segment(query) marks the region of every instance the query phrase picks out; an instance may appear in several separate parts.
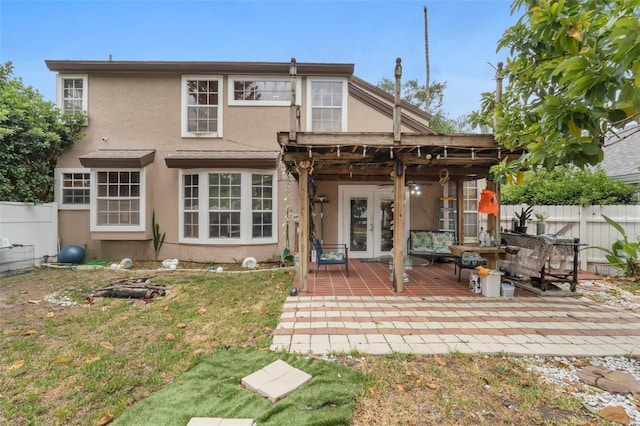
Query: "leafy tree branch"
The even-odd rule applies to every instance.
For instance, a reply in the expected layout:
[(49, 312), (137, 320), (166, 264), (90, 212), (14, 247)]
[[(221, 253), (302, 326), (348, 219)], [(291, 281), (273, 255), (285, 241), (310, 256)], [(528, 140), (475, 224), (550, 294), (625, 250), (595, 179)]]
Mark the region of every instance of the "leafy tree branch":
[(13, 77), (13, 65), (8, 62), (0, 66), (0, 199), (8, 201), (29, 202), (49, 202), (53, 200), (54, 178), (54, 169), (61, 153), (83, 135), (79, 131), (86, 118), (83, 114), (71, 115), (63, 115), (52, 102), (45, 101), (39, 92), (30, 86), (25, 86), (20, 78)]

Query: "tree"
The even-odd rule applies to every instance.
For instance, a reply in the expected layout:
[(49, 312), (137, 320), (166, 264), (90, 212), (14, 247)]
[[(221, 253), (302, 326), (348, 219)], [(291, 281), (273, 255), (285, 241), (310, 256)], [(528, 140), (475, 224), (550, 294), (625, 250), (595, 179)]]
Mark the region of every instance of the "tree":
[[(471, 128), (467, 125), (467, 116), (462, 116), (457, 119), (450, 119), (443, 108), (444, 100), (444, 92), (447, 86), (447, 82), (434, 82), (430, 85), (428, 99), (427, 94), (426, 86), (419, 83), (417, 79), (413, 79), (402, 82), (401, 93), (401, 99), (421, 109), (430, 111), (432, 115), (430, 122), (430, 127), (437, 132), (448, 134), (459, 132), (470, 132)], [(380, 88), (391, 94), (395, 94), (395, 82), (385, 77), (376, 85)]]
[(593, 169), (578, 169), (573, 166), (559, 166), (550, 171), (543, 168), (535, 172), (531, 171), (525, 172), (521, 185), (502, 185), (501, 190), (501, 203), (513, 205), (521, 204), (536, 205), (617, 205), (634, 204), (638, 202), (637, 194), (640, 187), (613, 180), (599, 167)]
[(83, 114), (63, 115), (52, 102), (45, 101), (39, 92), (30, 86), (25, 86), (20, 78), (13, 78), (13, 65), (8, 62), (0, 66), (0, 200), (26, 202), (49, 202), (53, 200), (54, 177), (54, 169), (58, 159), (65, 148), (70, 146), (81, 137), (80, 128), (85, 119)]
[(498, 43), (498, 49), (510, 47), (510, 56), (498, 78), (508, 78), (500, 104), (496, 104), (495, 94), (483, 93), (480, 111), (472, 114), (471, 121), (474, 126), (481, 125), (494, 127), (496, 142), (511, 150), (524, 150), (524, 154), (519, 160), (497, 166), (494, 171), (498, 175), (524, 168), (542, 166), (550, 169), (559, 164), (573, 164), (581, 168), (599, 163), (603, 159), (602, 144), (607, 135), (631, 123), (638, 123), (640, 114), (640, 0), (513, 0), (512, 13), (524, 8), (525, 12), (516, 24), (508, 29)]

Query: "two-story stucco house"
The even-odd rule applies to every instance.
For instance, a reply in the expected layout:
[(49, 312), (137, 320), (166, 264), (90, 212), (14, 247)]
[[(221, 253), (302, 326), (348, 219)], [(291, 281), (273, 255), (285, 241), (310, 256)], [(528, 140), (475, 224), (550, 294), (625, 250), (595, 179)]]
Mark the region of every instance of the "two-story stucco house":
[[(84, 137), (62, 155), (58, 163), (56, 197), (59, 208), (59, 234), (62, 245), (87, 244), (88, 257), (152, 259), (152, 214), (166, 236), (159, 257), (210, 262), (234, 262), (250, 256), (262, 261), (279, 256), (287, 246), (296, 251), (301, 226), (327, 242), (350, 243), (350, 257), (371, 257), (390, 253), (393, 242), (393, 202), (400, 200), (406, 209), (401, 238), (405, 239), (409, 229), (437, 229), (442, 227), (441, 204), (457, 203), (458, 216), (448, 218), (460, 238), (475, 236), (477, 223), (475, 179), (487, 177), (489, 167), (501, 157), (491, 135), (446, 136), (429, 129), (429, 115), (353, 75), (354, 65), (329, 63), (179, 62), (46, 60), (49, 70), (56, 72), (59, 107), (65, 112), (84, 111), (88, 114)], [(394, 177), (402, 177), (402, 198), (394, 198)], [(302, 175), (307, 182), (310, 193), (300, 197)], [(301, 162), (307, 169), (299, 174)]]

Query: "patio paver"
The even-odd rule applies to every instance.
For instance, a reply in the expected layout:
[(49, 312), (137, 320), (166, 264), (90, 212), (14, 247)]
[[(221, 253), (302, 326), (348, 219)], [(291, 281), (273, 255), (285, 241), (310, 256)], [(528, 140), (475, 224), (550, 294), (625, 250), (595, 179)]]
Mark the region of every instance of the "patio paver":
[[(466, 283), (458, 283), (451, 264), (416, 267), (408, 271), (410, 282), (404, 285), (405, 293), (393, 293), (388, 277), (388, 265), (355, 261), (350, 264), (351, 277), (347, 280), (340, 271), (319, 273), (317, 279), (310, 279), (308, 292), (287, 298), (279, 325), (275, 330), (271, 349), (305, 353), (347, 353), (353, 350), (374, 354), (397, 352), (411, 352), (419, 354), (445, 354), (452, 351), (469, 352), (571, 356), (640, 355), (640, 314), (601, 305), (582, 297), (567, 297), (539, 296), (518, 288), (514, 298), (488, 298), (469, 292)], [(331, 280), (331, 291), (322, 283)]]

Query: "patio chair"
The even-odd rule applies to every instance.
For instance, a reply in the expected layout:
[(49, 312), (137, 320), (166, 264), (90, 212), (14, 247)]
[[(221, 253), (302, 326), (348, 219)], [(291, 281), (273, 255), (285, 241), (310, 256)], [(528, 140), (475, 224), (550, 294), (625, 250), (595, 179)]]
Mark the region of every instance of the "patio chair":
[(458, 275), (458, 281), (462, 280), (461, 279), (461, 273), (462, 269), (476, 269), (478, 265), (486, 266), (487, 262), (486, 259), (481, 256), (477, 253), (468, 252), (464, 252), (459, 256), (455, 258), (454, 263), (455, 264), (454, 271), (454, 275), (457, 271)]
[(316, 257), (317, 267), (315, 273), (316, 277), (321, 266), (324, 265), (326, 270), (328, 270), (328, 265), (345, 265), (346, 275), (349, 278), (348, 259), (348, 248), (346, 244), (321, 244), (317, 238), (313, 238), (313, 245), (316, 252)]

